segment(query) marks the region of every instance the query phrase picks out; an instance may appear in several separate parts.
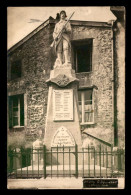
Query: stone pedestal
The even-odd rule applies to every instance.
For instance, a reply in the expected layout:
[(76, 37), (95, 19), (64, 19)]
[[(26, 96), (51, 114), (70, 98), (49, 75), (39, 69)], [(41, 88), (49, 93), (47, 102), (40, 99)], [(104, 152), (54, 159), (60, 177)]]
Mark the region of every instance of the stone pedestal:
[(60, 66), (51, 71), (49, 80), (47, 80), (47, 84), (49, 85), (48, 100), (47, 113), (45, 130), (44, 143), (46, 146), (46, 148), (50, 150), (52, 147), (52, 150), (56, 150), (56, 147), (64, 147), (62, 146), (67, 147), (67, 151), (70, 146), (72, 151), (75, 149), (75, 144), (79, 145), (78, 146), (78, 150), (80, 150), (82, 146), (80, 127), (79, 123), (78, 102), (77, 89), (79, 80), (77, 79), (75, 75), (75, 71), (70, 67), (72, 66), (64, 66), (62, 67)]
[(30, 164), (37, 165), (38, 165), (38, 160), (39, 162), (39, 164), (43, 164), (43, 153), (41, 152), (43, 148), (43, 144), (41, 140), (37, 139), (33, 144), (33, 160), (32, 158), (33, 162)]

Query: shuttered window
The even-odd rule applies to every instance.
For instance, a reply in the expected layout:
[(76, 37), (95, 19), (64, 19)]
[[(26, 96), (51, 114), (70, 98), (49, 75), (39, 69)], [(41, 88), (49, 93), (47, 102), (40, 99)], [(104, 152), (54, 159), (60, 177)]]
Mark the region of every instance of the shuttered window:
[(94, 122), (94, 110), (93, 95), (93, 90), (91, 89), (86, 90), (78, 91), (78, 97), (79, 111), (80, 123), (83, 124), (93, 124)]
[(9, 128), (16, 127), (24, 126), (24, 95), (22, 94), (20, 95), (10, 96), (9, 99)]

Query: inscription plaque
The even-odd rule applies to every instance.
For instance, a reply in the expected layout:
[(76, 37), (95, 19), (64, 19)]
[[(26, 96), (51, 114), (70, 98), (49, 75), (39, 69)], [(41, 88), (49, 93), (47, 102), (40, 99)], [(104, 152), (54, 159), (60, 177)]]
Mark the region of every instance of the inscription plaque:
[(71, 133), (63, 126), (61, 126), (56, 132), (53, 138), (51, 146), (54, 147), (58, 147), (56, 146), (63, 147), (63, 145), (67, 147), (74, 147), (75, 145), (75, 141)]
[(73, 120), (73, 89), (67, 89), (69, 90), (65, 89), (67, 90), (53, 90), (53, 119), (54, 121)]
[(114, 188), (118, 187), (118, 179), (84, 179), (83, 182), (83, 187), (86, 188)]

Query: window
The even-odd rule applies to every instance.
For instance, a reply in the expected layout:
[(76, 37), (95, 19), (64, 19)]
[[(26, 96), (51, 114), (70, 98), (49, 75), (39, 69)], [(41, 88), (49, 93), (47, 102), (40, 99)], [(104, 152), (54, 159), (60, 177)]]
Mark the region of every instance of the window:
[(83, 72), (90, 72), (92, 69), (92, 41), (93, 43), (92, 39), (87, 39), (89, 40), (84, 40), (72, 41), (73, 55), (73, 62), (76, 72), (76, 73)]
[(21, 77), (21, 60), (19, 60), (12, 62), (11, 65), (11, 80)]
[(9, 99), (9, 126), (10, 128), (15, 127), (25, 126), (24, 125), (24, 95), (23, 94), (21, 95), (10, 96)]
[(84, 90), (78, 91), (78, 101), (79, 107), (80, 119), (80, 123), (83, 124), (93, 124), (94, 122), (94, 112), (93, 97), (93, 90), (91, 89), (86, 89), (88, 90)]

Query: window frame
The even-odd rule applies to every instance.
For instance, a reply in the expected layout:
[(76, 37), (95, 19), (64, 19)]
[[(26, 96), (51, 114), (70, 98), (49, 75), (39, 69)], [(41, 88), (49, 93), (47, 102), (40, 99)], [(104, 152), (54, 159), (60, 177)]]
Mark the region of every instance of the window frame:
[[(10, 80), (14, 80), (19, 79), (22, 77), (22, 60), (20, 59), (16, 60), (13, 60), (10, 65), (11, 65), (10, 68)], [(19, 77), (17, 73), (17, 75), (13, 74), (12, 70), (14, 67), (13, 68), (14, 64), (15, 64), (16, 67), (16, 65), (15, 63), (16, 63), (20, 64), (18, 66), (20, 67), (18, 67), (20, 70), (20, 74), (19, 72), (20, 76)], [(14, 77), (14, 75), (15, 75), (15, 76)]]
[[(81, 92), (81, 120), (80, 125), (87, 125), (94, 124), (94, 92), (93, 88), (85, 88), (87, 89), (82, 90), (84, 89), (79, 89), (77, 90)], [(84, 122), (85, 114), (85, 103), (84, 105), (85, 101), (84, 92), (89, 90), (92, 90), (92, 105), (91, 103), (93, 112), (93, 118), (92, 122)], [(79, 100), (78, 102), (78, 108), (79, 106)]]
[(18, 106), (18, 125), (13, 125), (14, 121), (14, 119), (15, 115), (14, 117), (14, 110), (13, 112), (14, 107), (13, 103), (14, 103), (13, 97), (12, 100), (12, 126), (13, 128), (21, 126), (20, 125), (20, 97), (17, 97), (18, 101), (17, 108)]
[[(79, 73), (83, 73), (92, 72), (92, 62), (93, 58), (92, 60), (93, 56), (93, 38), (87, 38), (85, 39), (73, 40), (71, 41), (72, 45), (72, 57), (73, 61), (72, 59), (73, 62), (72, 62), (76, 73), (78, 74)], [(83, 71), (81, 72), (77, 70), (79, 70), (78, 65), (78, 56), (77, 58), (78, 53), (77, 51), (79, 47), (89, 46), (90, 44), (90, 64), (89, 71)]]
[[(21, 125), (21, 102), (20, 104), (21, 100), (20, 102), (21, 95), (23, 95), (23, 108), (25, 111), (24, 105), (24, 94), (19, 94), (17, 95), (9, 96), (10, 99), (11, 97), (11, 127), (8, 128), (21, 128), (25, 126), (25, 112), (24, 113), (24, 117), (23, 115), (24, 118), (23, 125)], [(14, 96), (16, 96), (16, 97), (18, 100), (18, 105), (17, 103), (18, 107), (17, 105), (18, 109), (18, 125), (15, 125), (13, 124), (14, 122), (13, 107), (14, 109), (13, 105), (14, 99), (13, 101)]]

